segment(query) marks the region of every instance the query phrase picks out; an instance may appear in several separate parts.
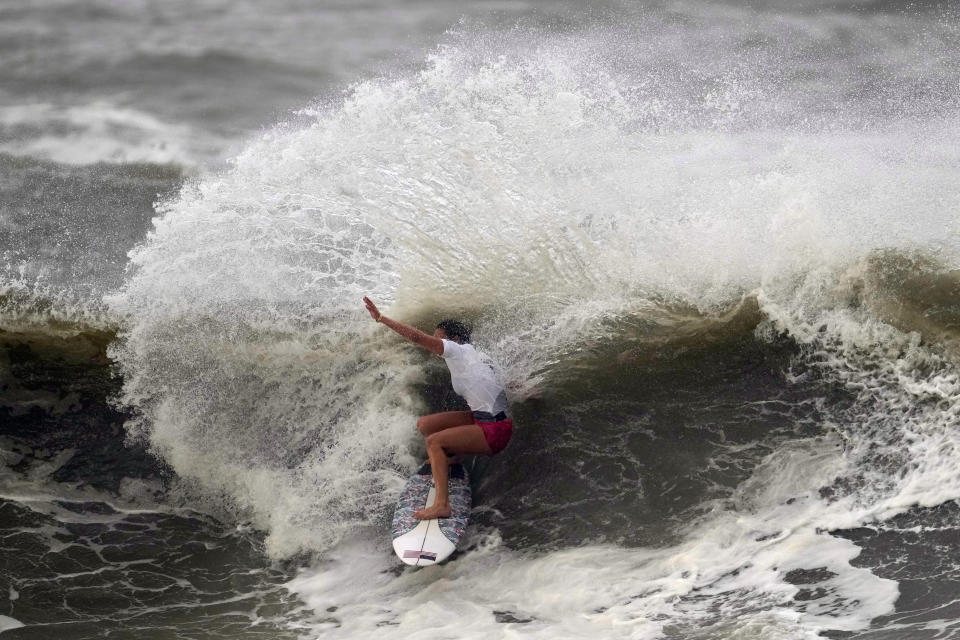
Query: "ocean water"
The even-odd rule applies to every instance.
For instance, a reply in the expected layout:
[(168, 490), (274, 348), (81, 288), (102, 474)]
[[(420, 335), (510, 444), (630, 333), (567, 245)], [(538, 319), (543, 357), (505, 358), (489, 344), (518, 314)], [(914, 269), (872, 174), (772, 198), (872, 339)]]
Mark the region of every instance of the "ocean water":
[[(960, 14), (950, 2), (424, 2), (228, 3), (28, 2), (0, 4), (0, 537), (0, 639), (160, 638), (434, 638), (933, 639), (960, 637), (960, 217)], [(427, 329), (446, 316), (472, 323), (475, 343), (502, 363), (517, 429), (507, 450), (477, 465), (472, 522), (460, 551), (440, 567), (406, 569), (392, 554), (388, 529), (394, 500), (425, 452), (415, 419), (426, 412), (463, 408), (441, 363), (372, 323), (360, 300), (367, 294), (393, 317)]]

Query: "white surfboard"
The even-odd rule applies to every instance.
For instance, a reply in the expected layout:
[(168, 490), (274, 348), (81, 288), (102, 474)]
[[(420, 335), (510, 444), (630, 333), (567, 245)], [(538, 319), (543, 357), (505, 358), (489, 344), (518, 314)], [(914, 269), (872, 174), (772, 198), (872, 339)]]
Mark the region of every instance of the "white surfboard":
[(472, 497), (468, 474), (461, 463), (450, 465), (449, 485), (451, 517), (428, 520), (418, 520), (413, 517), (413, 513), (433, 503), (435, 492), (430, 465), (428, 461), (409, 479), (397, 503), (392, 524), (393, 546), (396, 554), (404, 563), (414, 566), (427, 566), (443, 561), (452, 554), (465, 531), (472, 505)]

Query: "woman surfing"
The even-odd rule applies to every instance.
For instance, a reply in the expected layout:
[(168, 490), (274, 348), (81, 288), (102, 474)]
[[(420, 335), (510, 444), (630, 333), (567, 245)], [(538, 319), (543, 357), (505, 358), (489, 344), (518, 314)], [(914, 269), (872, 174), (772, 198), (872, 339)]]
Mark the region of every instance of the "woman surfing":
[(494, 455), (507, 445), (512, 433), (513, 423), (509, 417), (505, 392), (493, 360), (470, 345), (470, 331), (466, 326), (456, 320), (444, 320), (438, 324), (432, 336), (408, 325), (384, 316), (369, 298), (363, 297), (366, 307), (372, 318), (408, 340), (444, 358), (450, 371), (453, 390), (465, 399), (471, 410), (435, 413), (421, 417), (417, 422), (417, 428), (425, 437), (436, 493), (434, 504), (414, 513), (414, 517), (420, 520), (449, 517), (451, 512), (449, 502), (447, 455), (470, 454)]

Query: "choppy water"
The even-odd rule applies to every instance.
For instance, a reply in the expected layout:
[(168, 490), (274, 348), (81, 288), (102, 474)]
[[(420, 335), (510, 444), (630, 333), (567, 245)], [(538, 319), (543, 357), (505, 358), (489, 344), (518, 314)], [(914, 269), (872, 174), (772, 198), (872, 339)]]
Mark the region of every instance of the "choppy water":
[[(271, 17), (244, 3), (129, 5), (20, 2), (0, 7), (0, 188), (2, 408), (0, 496), (0, 633), (5, 638), (595, 637), (624, 638), (945, 638), (957, 636), (958, 420), (960, 409), (960, 150), (960, 17), (949, 4), (801, 3), (597, 5), (516, 3), (284, 4)], [(442, 567), (404, 571), (391, 553), (387, 533), (394, 497), (424, 453), (413, 424), (424, 411), (460, 408), (442, 365), (371, 324), (359, 301), (367, 294), (394, 316), (427, 328), (442, 317), (459, 316), (475, 325), (475, 342), (503, 363), (518, 429), (509, 449), (483, 465), (464, 549)]]

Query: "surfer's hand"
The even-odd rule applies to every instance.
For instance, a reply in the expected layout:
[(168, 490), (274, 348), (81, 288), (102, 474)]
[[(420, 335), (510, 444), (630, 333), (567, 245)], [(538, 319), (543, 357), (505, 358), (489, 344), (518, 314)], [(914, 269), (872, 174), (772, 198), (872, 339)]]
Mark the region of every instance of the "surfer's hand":
[(375, 321), (380, 322), (383, 315), (376, 306), (368, 297), (364, 297), (363, 300), (365, 304), (367, 309), (371, 316)]

